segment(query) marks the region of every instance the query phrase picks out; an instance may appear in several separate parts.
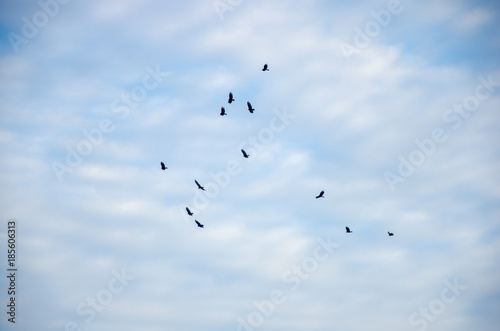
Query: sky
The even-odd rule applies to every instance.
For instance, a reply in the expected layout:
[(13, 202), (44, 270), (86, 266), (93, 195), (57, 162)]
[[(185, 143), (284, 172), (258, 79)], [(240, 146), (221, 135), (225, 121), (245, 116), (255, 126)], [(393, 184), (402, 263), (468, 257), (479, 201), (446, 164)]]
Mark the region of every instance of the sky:
[[(223, 0), (164, 1), (106, 0), (0, 1), (0, 256), (1, 330), (99, 331), (104, 330), (184, 331), (323, 330), (498, 331), (500, 298), (500, 130), (500, 7), (497, 2), (456, 0), (429, 1)], [(249, 113), (246, 102), (250, 101), (256, 112)], [(233, 92), (235, 101), (228, 104), (228, 92)], [(218, 115), (223, 106), (228, 116)], [(206, 190), (197, 189), (196, 179)], [(314, 198), (323, 190), (325, 198)]]

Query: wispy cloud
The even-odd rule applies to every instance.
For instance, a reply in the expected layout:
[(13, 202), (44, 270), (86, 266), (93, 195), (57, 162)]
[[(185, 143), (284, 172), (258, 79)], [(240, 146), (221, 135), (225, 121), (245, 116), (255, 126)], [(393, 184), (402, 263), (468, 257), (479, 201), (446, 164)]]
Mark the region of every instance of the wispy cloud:
[[(175, 2), (94, 1), (84, 2), (50, 0), (29, 4), (3, 4), (0, 49), (0, 171), (2, 219), (18, 219), (20, 272), (17, 328), (46, 330), (63, 329), (72, 321), (83, 329), (158, 330), (244, 330), (249, 329), (328, 330), (333, 324), (345, 330), (471, 330), (496, 330), (496, 314), (492, 308), (498, 306), (499, 191), (498, 158), (498, 37), (491, 34), (500, 13), (494, 5), (464, 1), (400, 1), (402, 10), (392, 13), (388, 25), (381, 20), (391, 1), (347, 3), (305, 2), (220, 1), (231, 8), (219, 16), (213, 1)], [(45, 6), (58, 4), (58, 12), (14, 51), (8, 33), (22, 35), (23, 25)], [(356, 26), (362, 31), (375, 21), (380, 30), (347, 61), (339, 45), (346, 42), (355, 46)], [(334, 253), (322, 262), (317, 259), (318, 237), (339, 244)], [(122, 269), (135, 278), (115, 294), (109, 284)], [(455, 279), (468, 288), (451, 300), (451, 292), (441, 295)], [(70, 169), (61, 173), (53, 172), (55, 162)], [(388, 183), (385, 173), (404, 179)], [(2, 225), (0, 240), (4, 246), (7, 229)], [(401, 174), (403, 159), (413, 168)], [(194, 178), (206, 187), (206, 193), (196, 188)], [(235, 102), (227, 104), (228, 92), (234, 92)], [(4, 319), (0, 323), (7, 330), (14, 328)], [(256, 110), (252, 114), (246, 109), (248, 100)], [(310, 270), (301, 278), (298, 268)], [(325, 199), (314, 199), (324, 189)], [(0, 286), (5, 291), (7, 279), (2, 279)], [(86, 304), (95, 297), (97, 307)], [(223, 106), (228, 116), (218, 115)], [(195, 219), (206, 225), (198, 229)], [(260, 70), (268, 62), (270, 71)], [(244, 159), (241, 148), (251, 156)], [(162, 172), (160, 161), (169, 168)]]

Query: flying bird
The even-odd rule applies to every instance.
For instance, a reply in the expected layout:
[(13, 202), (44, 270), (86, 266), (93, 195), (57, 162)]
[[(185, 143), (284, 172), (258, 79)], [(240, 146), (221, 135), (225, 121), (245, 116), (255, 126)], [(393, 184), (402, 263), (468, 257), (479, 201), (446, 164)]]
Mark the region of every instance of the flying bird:
[(269, 71), (268, 66), (268, 64), (264, 64), (264, 66), (262, 70), (263, 71)]
[(168, 169), (162, 161), (161, 164), (161, 169), (164, 170)]
[(233, 98), (233, 96), (232, 91), (231, 93), (230, 91), (229, 96), (228, 103), (230, 104), (234, 101), (236, 100)]
[(346, 227), (346, 233), (352, 233), (352, 232), (349, 227)]
[(250, 157), (249, 156), (246, 152), (245, 150), (241, 149), (241, 151), (244, 157), (246, 158)]
[(249, 102), (247, 102), (248, 109), (250, 113), (253, 113), (255, 109), (253, 109), (251, 103)]
[(187, 206), (186, 209), (186, 210), (189, 216), (192, 216), (193, 214)]
[(198, 187), (198, 189), (200, 189), (204, 191), (205, 191), (204, 187), (203, 187), (199, 184), (197, 180), (195, 180), (195, 182)]
[(324, 198), (324, 191), (321, 191), (319, 195), (315, 197), (317, 198), (316, 199), (320, 198)]
[(394, 234), (388, 231), (388, 236), (393, 236)]
[(204, 225), (199, 222), (196, 220), (195, 221), (198, 227), (203, 228), (204, 228)]
[(228, 114), (225, 112), (225, 108), (223, 107), (221, 107), (221, 110), (220, 115), (223, 116)]

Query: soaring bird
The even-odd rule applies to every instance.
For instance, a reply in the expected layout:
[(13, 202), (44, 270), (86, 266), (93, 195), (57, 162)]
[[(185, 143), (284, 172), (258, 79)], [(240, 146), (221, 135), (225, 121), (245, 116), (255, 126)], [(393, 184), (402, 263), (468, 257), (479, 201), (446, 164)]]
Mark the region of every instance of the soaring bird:
[(253, 113), (255, 109), (253, 109), (251, 103), (249, 102), (247, 102), (248, 109), (250, 113)]
[(161, 169), (164, 170), (168, 169), (162, 161), (161, 164)]
[(189, 216), (192, 216), (193, 214), (187, 206), (186, 209), (186, 210)]
[(227, 115), (225, 111), (225, 108), (223, 107), (221, 107), (221, 110), (220, 115), (222, 116)]
[(352, 232), (349, 227), (346, 227), (346, 233), (352, 233)]
[(246, 158), (250, 157), (249, 156), (246, 152), (245, 150), (241, 149), (241, 151), (244, 157)]
[(196, 220), (195, 221), (198, 227), (203, 228), (204, 228), (204, 225), (199, 222)]
[(233, 96), (232, 91), (231, 93), (230, 91), (229, 96), (228, 103), (230, 104), (234, 101), (236, 100), (233, 98)]
[(388, 236), (393, 236), (394, 234), (388, 231)]
[(205, 191), (204, 187), (203, 187), (199, 184), (197, 180), (195, 180), (195, 182), (198, 187), (198, 189), (200, 189), (204, 191)]
[(262, 70), (263, 71), (269, 71), (268, 66), (268, 64), (264, 64), (264, 66)]
[(319, 195), (315, 197), (317, 198), (316, 199), (320, 198), (324, 198), (324, 191), (321, 191)]

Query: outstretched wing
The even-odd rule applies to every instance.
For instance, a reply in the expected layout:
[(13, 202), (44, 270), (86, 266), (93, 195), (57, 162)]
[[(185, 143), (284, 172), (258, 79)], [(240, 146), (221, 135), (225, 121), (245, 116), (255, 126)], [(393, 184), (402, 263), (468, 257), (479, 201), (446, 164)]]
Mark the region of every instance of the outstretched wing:
[(250, 102), (247, 102), (248, 109), (251, 110), (252, 108), (252, 106)]
[(349, 227), (346, 227), (346, 232), (350, 233), (349, 232), (351, 231)]

